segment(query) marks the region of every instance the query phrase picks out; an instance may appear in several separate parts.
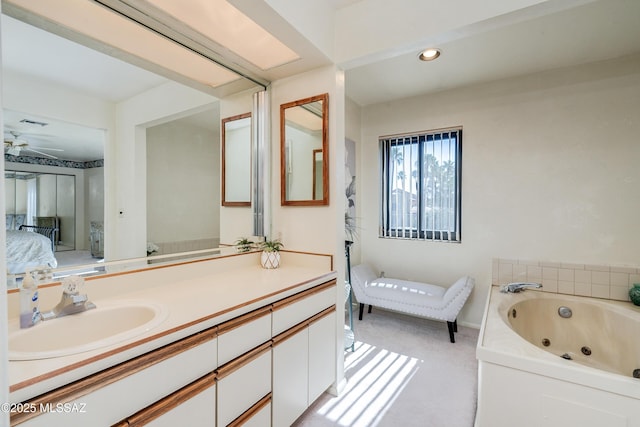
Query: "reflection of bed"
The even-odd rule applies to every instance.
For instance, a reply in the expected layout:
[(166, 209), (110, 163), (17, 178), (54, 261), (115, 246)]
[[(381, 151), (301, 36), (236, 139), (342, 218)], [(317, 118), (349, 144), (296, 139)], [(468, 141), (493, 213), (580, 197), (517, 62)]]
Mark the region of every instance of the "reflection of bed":
[[(22, 230), (7, 230), (6, 235), (7, 269), (9, 274), (15, 274), (24, 273), (27, 269), (39, 266), (49, 266), (55, 268), (57, 264), (53, 249), (53, 239), (55, 239), (55, 229), (49, 229), (41, 227), (28, 226), (23, 226)], [(35, 231), (27, 231), (23, 227), (28, 227)]]

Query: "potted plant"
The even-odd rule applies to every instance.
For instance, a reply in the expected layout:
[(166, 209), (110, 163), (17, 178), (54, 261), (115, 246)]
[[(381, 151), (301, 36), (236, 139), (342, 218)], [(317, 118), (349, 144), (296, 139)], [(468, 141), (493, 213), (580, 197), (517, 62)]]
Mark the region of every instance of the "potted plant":
[(159, 246), (158, 246), (152, 242), (148, 242), (147, 245), (147, 256), (151, 256), (151, 255), (159, 250)]
[(254, 242), (245, 237), (242, 237), (235, 242), (236, 249), (238, 253), (242, 253), (249, 252), (252, 248), (253, 250)]
[(274, 269), (279, 267), (280, 261), (280, 255), (279, 251), (284, 245), (277, 239), (273, 240), (266, 240), (262, 242), (260, 246), (262, 250), (261, 259), (261, 264), (263, 268), (270, 269)]

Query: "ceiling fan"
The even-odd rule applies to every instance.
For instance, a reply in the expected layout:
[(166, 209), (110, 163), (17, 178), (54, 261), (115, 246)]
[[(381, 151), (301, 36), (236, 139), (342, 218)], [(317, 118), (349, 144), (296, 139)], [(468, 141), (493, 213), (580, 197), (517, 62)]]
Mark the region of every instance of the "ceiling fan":
[(55, 148), (37, 147), (33, 147), (29, 145), (28, 141), (21, 137), (21, 133), (14, 131), (9, 131), (13, 138), (9, 138), (4, 140), (5, 153), (10, 154), (14, 156), (20, 156), (22, 151), (27, 151), (39, 154), (46, 157), (54, 159), (59, 159), (55, 156), (41, 151), (39, 150), (58, 151), (65, 151), (62, 149)]

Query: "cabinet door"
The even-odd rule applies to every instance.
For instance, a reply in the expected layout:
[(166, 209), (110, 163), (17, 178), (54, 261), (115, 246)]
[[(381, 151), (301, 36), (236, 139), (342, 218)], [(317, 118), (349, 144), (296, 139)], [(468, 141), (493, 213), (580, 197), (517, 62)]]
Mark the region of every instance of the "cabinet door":
[(307, 409), (308, 399), (308, 328), (305, 323), (304, 328), (299, 328), (287, 337), (275, 340), (273, 353), (272, 427), (288, 427)]
[(335, 382), (336, 374), (336, 312), (334, 310), (311, 322), (309, 330), (309, 405), (312, 403)]

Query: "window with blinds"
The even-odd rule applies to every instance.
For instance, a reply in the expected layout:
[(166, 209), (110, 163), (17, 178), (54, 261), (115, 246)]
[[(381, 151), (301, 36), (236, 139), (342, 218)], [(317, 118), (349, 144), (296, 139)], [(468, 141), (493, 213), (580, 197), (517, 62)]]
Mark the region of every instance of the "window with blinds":
[(462, 128), (450, 129), (380, 138), (380, 154), (382, 185), (382, 196), (380, 236), (387, 238), (400, 238), (455, 242), (461, 242), (461, 180)]

